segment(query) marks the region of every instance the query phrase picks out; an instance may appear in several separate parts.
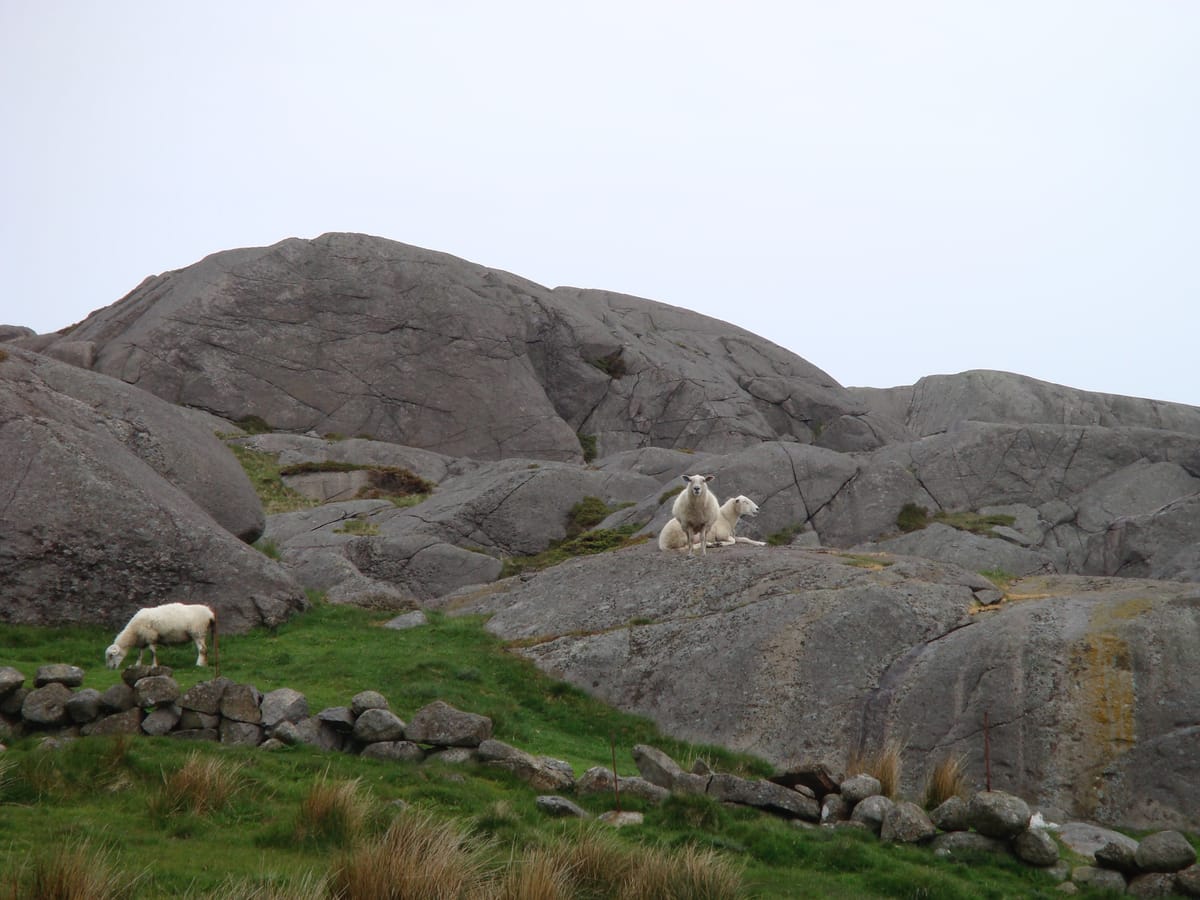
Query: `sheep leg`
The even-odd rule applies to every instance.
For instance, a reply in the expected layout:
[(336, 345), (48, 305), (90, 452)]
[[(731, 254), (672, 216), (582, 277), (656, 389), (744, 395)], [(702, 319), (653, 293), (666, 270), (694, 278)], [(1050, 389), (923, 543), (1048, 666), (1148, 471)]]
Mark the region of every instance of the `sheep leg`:
[(709, 529), (702, 526), (700, 531), (702, 556), (706, 556), (707, 547), (708, 541)]
[(198, 652), (198, 656), (196, 664), (199, 667), (207, 665), (206, 654), (206, 643), (205, 638), (203, 636), (195, 638), (195, 642)]
[(691, 529), (690, 525), (685, 525), (684, 528), (688, 546), (688, 555), (689, 557), (693, 556), (694, 542), (693, 532)]
[[(156, 644), (152, 641), (149, 646), (152, 654), (152, 665), (156, 667), (158, 666), (156, 648)], [(139, 655), (139, 663), (140, 661), (140, 653)]]
[(135, 665), (140, 666), (142, 665), (143, 654), (144, 654), (146, 648), (143, 646), (139, 646), (139, 651)]

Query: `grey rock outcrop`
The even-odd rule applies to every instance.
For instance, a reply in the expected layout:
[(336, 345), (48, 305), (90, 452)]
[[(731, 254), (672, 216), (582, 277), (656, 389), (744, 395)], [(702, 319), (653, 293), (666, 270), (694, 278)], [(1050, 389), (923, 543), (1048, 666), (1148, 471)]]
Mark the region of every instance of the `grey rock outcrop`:
[[(1200, 700), (1182, 686), (1200, 682), (1200, 616), (1194, 584), (1039, 574), (1009, 586), (1009, 600), (988, 612), (977, 612), (979, 576), (956, 567), (913, 558), (738, 547), (711, 554), (702, 566), (640, 546), (584, 559), (479, 591), (443, 598), (455, 613), (489, 613), (488, 629), (505, 639), (529, 641), (520, 651), (545, 670), (625, 709), (648, 716), (676, 738), (713, 742), (758, 754), (784, 768), (799, 759), (836, 759), (851, 746), (877, 747), (898, 730), (908, 735), (908, 755), (921, 760), (934, 752), (964, 754), (969, 778), (982, 783), (983, 755), (979, 726), (989, 712), (992, 775), (1017, 793), (1085, 818), (1141, 827), (1185, 827), (1200, 816), (1192, 784), (1200, 780), (1200, 761), (1190, 750), (1195, 730), (1177, 725), (1200, 718)], [(918, 792), (916, 783), (901, 786), (910, 796)]]
[(279, 623), (308, 604), (300, 589), (277, 564), (248, 547), (237, 535), (250, 539), (262, 530), (262, 508), (242, 469), (207, 427), (187, 413), (116, 380), (12, 348), (0, 365), (0, 552), (0, 579), (7, 587), (0, 618), (28, 624), (89, 623), (121, 628), (136, 609), (173, 599), (207, 603), (217, 610), (224, 630), (241, 632), (255, 625)]
[[(809, 442), (822, 425), (845, 449), (860, 449), (904, 429), (874, 414), (822, 371), (770, 342), (721, 322), (665, 304), (602, 291), (547, 287), (439, 253), (365, 235), (328, 234), (313, 240), (289, 239), (269, 247), (218, 252), (187, 268), (150, 278), (119, 302), (93, 314), (42, 349), (51, 353), (56, 343), (91, 342), (96, 368), (176, 403), (207, 409), (233, 421), (256, 414), (280, 431), (359, 434), (458, 456), (484, 458), (519, 456), (572, 461), (582, 458), (577, 432), (595, 435), (601, 454), (650, 445), (725, 450), (786, 436)], [(512, 403), (494, 403), (497, 385)]]

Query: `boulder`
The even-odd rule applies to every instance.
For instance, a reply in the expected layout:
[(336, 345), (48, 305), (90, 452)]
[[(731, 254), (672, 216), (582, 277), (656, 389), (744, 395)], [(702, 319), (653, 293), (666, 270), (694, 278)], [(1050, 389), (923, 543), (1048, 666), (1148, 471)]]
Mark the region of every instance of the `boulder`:
[(491, 737), (492, 719), (473, 713), (460, 711), (442, 701), (434, 701), (416, 712), (412, 717), (406, 729), (407, 739), (420, 743), (451, 747), (477, 747), (482, 741)]
[(356, 718), (369, 709), (389, 709), (388, 700), (380, 693), (373, 690), (365, 690), (353, 695), (350, 708), (351, 714)]
[(209, 714), (215, 714), (221, 711), (221, 701), (225, 691), (234, 684), (230, 679), (223, 677), (213, 679), (199, 682), (186, 691), (179, 699), (179, 705), (183, 708)]
[(968, 802), (961, 797), (955, 796), (949, 798), (941, 803), (931, 812), (930, 817), (934, 824), (940, 829), (947, 832), (958, 831), (965, 831), (970, 828), (969, 809)]
[(24, 685), (25, 677), (20, 671), (13, 667), (9, 666), (0, 667), (0, 698), (4, 698)]
[(930, 845), (936, 854), (952, 857), (979, 852), (1000, 853), (1007, 854), (1010, 850), (1008, 842), (971, 831), (954, 831), (938, 834), (932, 839)]
[(306, 697), (302, 693), (290, 688), (280, 688), (263, 694), (260, 705), (261, 723), (268, 731), (283, 721), (296, 722), (308, 717), (308, 706)]
[(101, 693), (95, 688), (86, 688), (73, 693), (64, 706), (72, 723), (81, 724), (93, 721), (99, 717), (101, 709)]
[(1193, 865), (1176, 873), (1176, 887), (1184, 896), (1193, 897), (1200, 897), (1200, 865)]
[(842, 780), (840, 787), (840, 791), (845, 801), (852, 806), (871, 796), (881, 794), (882, 786), (878, 778), (867, 774), (860, 773)]
[(35, 672), (34, 687), (42, 687), (51, 683), (59, 683), (69, 688), (79, 687), (82, 683), (85, 674), (83, 669), (77, 666), (62, 664), (41, 665)]
[(361, 743), (390, 742), (406, 740), (408, 728), (405, 723), (389, 710), (378, 708), (372, 708), (363, 711), (355, 720), (353, 731), (353, 737)]
[(633, 797), (652, 803), (662, 803), (672, 794), (668, 789), (652, 783), (641, 777), (618, 776), (615, 780), (611, 768), (597, 766), (589, 769), (575, 781), (576, 792), (580, 794), (598, 793), (612, 796)]
[(719, 801), (750, 806), (790, 817), (816, 822), (820, 820), (820, 808), (815, 799), (796, 790), (762, 779), (747, 779), (728, 773), (716, 773), (710, 778), (707, 795)]
[(535, 798), (535, 805), (542, 812), (553, 817), (570, 817), (582, 819), (591, 818), (591, 814), (567, 798), (555, 795), (540, 795)]
[(181, 688), (172, 676), (165, 675), (143, 677), (135, 683), (133, 690), (136, 704), (143, 708), (152, 707), (177, 701), (181, 695)]
[(262, 743), (264, 736), (262, 727), (255, 723), (240, 721), (229, 718), (223, 718), (218, 729), (220, 743), (236, 746), (255, 747)]
[(1150, 872), (1137, 875), (1129, 879), (1126, 891), (1129, 895), (1137, 897), (1170, 897), (1177, 896), (1176, 889), (1176, 877), (1174, 873)]
[(850, 818), (851, 822), (862, 824), (871, 830), (874, 834), (879, 835), (886, 817), (896, 804), (892, 800), (882, 795), (877, 794), (866, 798), (854, 805)]
[(974, 830), (987, 836), (1002, 839), (1012, 838), (1027, 830), (1031, 815), (1028, 805), (1020, 797), (1001, 791), (980, 791), (971, 797), (968, 807), (968, 821)]
[(1126, 893), (1127, 882), (1125, 876), (1115, 870), (1086, 866), (1076, 866), (1072, 871), (1071, 878), (1075, 884), (1085, 886), (1096, 891), (1106, 891), (1118, 894)]
[(1037, 867), (1048, 867), (1053, 865), (1059, 860), (1059, 853), (1058, 846), (1054, 839), (1045, 829), (1026, 829), (1012, 840), (1012, 848), (1015, 855), (1024, 862)]
[(166, 704), (157, 707), (143, 718), (141, 725), (142, 731), (148, 735), (155, 736), (163, 736), (172, 731), (178, 724), (181, 718), (181, 709), (173, 704)]
[(1135, 852), (1135, 860), (1139, 869), (1145, 872), (1175, 872), (1186, 868), (1194, 864), (1197, 858), (1196, 850), (1182, 833), (1172, 830), (1151, 834), (1140, 841)]
[(82, 727), (81, 732), (84, 736), (122, 734), (139, 734), (141, 730), (141, 724), (144, 714), (140, 707), (135, 707), (103, 717)]
[(1094, 851), (1094, 857), (1097, 864), (1102, 867), (1117, 870), (1128, 876), (1135, 874), (1138, 870), (1138, 865), (1136, 860), (1137, 842), (1131, 839), (1122, 842), (1109, 841)]
[(225, 719), (258, 726), (262, 721), (261, 703), (262, 695), (253, 685), (238, 683), (229, 683), (221, 694), (220, 705), (220, 713)]
[(21, 707), (21, 717), (27, 722), (37, 726), (53, 727), (67, 725), (71, 721), (66, 707), (72, 696), (71, 689), (58, 682), (52, 682), (44, 686), (35, 688), (25, 695)]
[(676, 761), (663, 751), (649, 745), (637, 744), (632, 749), (631, 754), (636, 765), (643, 778), (652, 784), (671, 790), (679, 776), (685, 774)]
[[(0, 479), (13, 487), (0, 515), (5, 538), (0, 560), (0, 582), (8, 586), (0, 617), (6, 621), (39, 625), (83, 623), (122, 628), (134, 611), (169, 599), (210, 604), (218, 613), (223, 631), (242, 632), (256, 625), (276, 625), (308, 605), (302, 591), (277, 564), (238, 539), (253, 539), (262, 529), (261, 505), (240, 465), (206, 426), (197, 424), (190, 414), (122, 382), (22, 351), (10, 349), (0, 368)], [(71, 496), (71, 504), (49, 503), (47, 498)]]
[(371, 742), (362, 749), (360, 757), (403, 762), (419, 762), (425, 758), (425, 751), (418, 745), (410, 741), (400, 740)]
[(921, 807), (909, 801), (900, 801), (887, 811), (881, 824), (880, 840), (890, 843), (917, 843), (929, 840), (937, 833), (937, 829), (929, 817)]

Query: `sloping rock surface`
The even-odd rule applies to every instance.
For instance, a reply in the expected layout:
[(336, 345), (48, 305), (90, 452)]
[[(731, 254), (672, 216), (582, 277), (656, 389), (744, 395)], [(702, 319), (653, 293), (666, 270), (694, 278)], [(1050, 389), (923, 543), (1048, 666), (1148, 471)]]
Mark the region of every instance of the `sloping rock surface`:
[(243, 471), (209, 429), (209, 423), (120, 382), (10, 347), (0, 365), (0, 584), (5, 585), (0, 614), (6, 621), (36, 624), (95, 623), (120, 628), (135, 610), (170, 600), (208, 603), (217, 610), (223, 630), (244, 630), (259, 623), (278, 623), (307, 603), (297, 585), (279, 566), (234, 536), (254, 537), (262, 528), (262, 509)]
[(705, 561), (666, 554), (645, 546), (566, 563), (532, 577), (459, 592), (438, 602), (454, 612), (492, 614), (488, 627), (545, 670), (621, 708), (647, 715), (673, 736), (748, 750), (786, 767), (806, 759), (841, 760), (849, 749), (880, 747), (889, 736), (905, 739), (907, 793), (918, 794), (927, 761), (953, 753), (965, 754), (970, 779), (983, 783), (983, 714), (990, 717), (991, 769), (996, 786), (1085, 818), (1148, 827), (1195, 827), (1200, 821), (1200, 801), (1188, 785), (1200, 778), (1200, 757), (1194, 753), (1200, 700), (1190, 686), (1200, 683), (1200, 593), (1194, 584), (1049, 575), (1017, 582), (1000, 608), (981, 612), (976, 598), (990, 583), (961, 568), (912, 558), (736, 547), (710, 553)]
[(886, 420), (901, 422), (918, 437), (942, 433), (967, 420), (1005, 424), (1040, 424), (1115, 427), (1138, 427), (1200, 435), (1200, 408), (1183, 404), (1079, 390), (1008, 372), (988, 370), (973, 370), (951, 375), (933, 375), (922, 378), (915, 385), (883, 389), (869, 388), (848, 388), (851, 393)]
[(172, 402), (205, 409), (231, 420), (258, 415), (277, 430), (362, 435), (453, 455), (491, 459), (516, 456), (563, 460), (582, 458), (577, 432), (595, 436), (600, 455), (648, 445), (724, 451), (779, 437), (811, 442), (816, 428), (848, 418), (864, 420), (830, 429), (858, 450), (907, 435), (904, 427), (872, 414), (823, 371), (764, 339), (693, 312), (625, 295), (572, 288), (548, 289), (517, 276), (397, 242), (356, 234), (328, 234), (313, 240), (288, 239), (272, 246), (219, 252), (187, 268), (150, 278), (118, 303), (94, 313), (59, 337), (16, 338), (51, 354), (57, 345), (91, 346), (94, 354), (75, 354), (76, 361), (140, 387)]

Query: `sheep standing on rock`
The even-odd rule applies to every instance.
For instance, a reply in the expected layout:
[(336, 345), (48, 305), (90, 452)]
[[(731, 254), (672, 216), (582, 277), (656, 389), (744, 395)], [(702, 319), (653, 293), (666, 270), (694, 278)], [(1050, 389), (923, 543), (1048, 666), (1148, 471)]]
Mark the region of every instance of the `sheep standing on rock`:
[[(710, 532), (719, 517), (719, 505), (715, 496), (709, 491), (707, 483), (713, 479), (714, 475), (682, 475), (686, 487), (675, 499), (672, 509), (674, 519), (684, 533), (689, 557), (693, 555), (694, 535), (699, 537), (702, 555), (706, 555), (706, 550)], [(660, 535), (660, 548), (663, 539)]]
[[(758, 505), (742, 494), (728, 500), (720, 506), (718, 518), (710, 533), (708, 544), (712, 546), (731, 546), (737, 543), (749, 544), (755, 546), (765, 546), (765, 542), (741, 536), (735, 536), (734, 531), (741, 516), (752, 517), (758, 513)], [(685, 548), (687, 539), (677, 519), (669, 520), (659, 536), (659, 547), (663, 550), (680, 550)]]
[(137, 665), (141, 665), (144, 649), (149, 647), (152, 654), (152, 665), (158, 666), (156, 649), (158, 644), (178, 644), (193, 641), (198, 651), (197, 666), (207, 665), (206, 642), (208, 631), (212, 630), (214, 651), (219, 667), (219, 649), (217, 645), (217, 624), (215, 612), (209, 606), (198, 604), (168, 603), (160, 606), (140, 609), (117, 635), (105, 652), (106, 664), (110, 669), (116, 669), (131, 649), (138, 648)]

